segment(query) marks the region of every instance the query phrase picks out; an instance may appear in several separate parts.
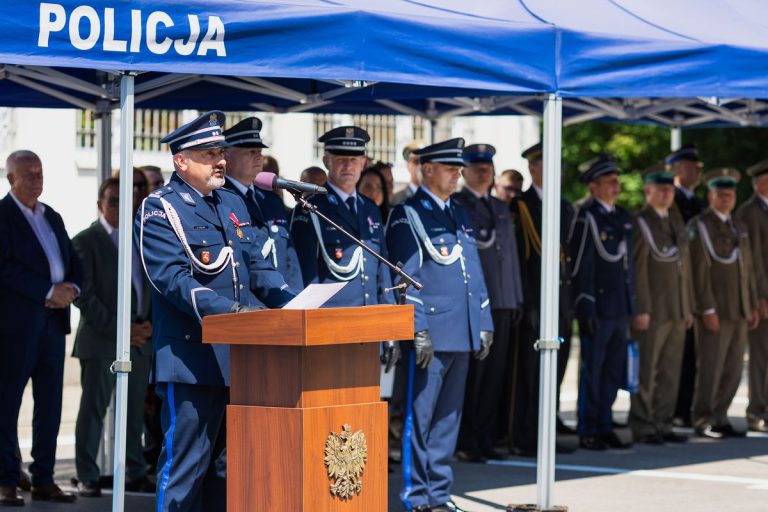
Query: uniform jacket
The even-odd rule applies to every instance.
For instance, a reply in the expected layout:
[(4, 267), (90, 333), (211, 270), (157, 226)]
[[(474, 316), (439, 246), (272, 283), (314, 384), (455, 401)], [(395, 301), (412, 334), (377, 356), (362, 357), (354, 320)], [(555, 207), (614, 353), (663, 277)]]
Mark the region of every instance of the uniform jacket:
[[(294, 210), (291, 225), (291, 236), (295, 244), (305, 286), (314, 283), (331, 283), (345, 280), (349, 283), (322, 307), (346, 307), (394, 303), (392, 293), (383, 291), (391, 286), (392, 281), (388, 268), (366, 252), (361, 253), (362, 267), (345, 273), (332, 271), (324, 257), (330, 258), (331, 262), (342, 267), (349, 266), (359, 246), (321, 218), (317, 217), (321, 235), (319, 239), (310, 215), (297, 206)], [(327, 194), (310, 196), (308, 200), (327, 216), (346, 230), (359, 238), (374, 250), (387, 257), (384, 241), (384, 227), (379, 208), (369, 199), (357, 194), (356, 206), (357, 212), (356, 218), (330, 186)]]
[[(512, 200), (510, 207), (516, 230), (517, 243), (522, 269), (525, 303), (525, 309), (538, 320), (541, 297), (541, 264), (542, 202), (532, 185), (519, 196)], [(568, 248), (568, 236), (573, 221), (574, 213), (573, 207), (565, 199), (561, 199), (560, 234), (560, 267), (559, 314), (561, 319), (571, 320), (573, 313), (573, 304), (571, 272), (571, 260)], [(527, 226), (521, 213), (520, 202), (524, 203), (533, 221), (533, 233), (529, 232), (531, 226)], [(533, 239), (534, 232), (539, 245)]]
[[(740, 220), (733, 218), (727, 223), (722, 221), (711, 208), (707, 208), (704, 212), (690, 221), (688, 225), (691, 248), (694, 292), (696, 299), (696, 313), (700, 314), (710, 309), (715, 309), (721, 319), (732, 320), (750, 319), (753, 309), (758, 308), (756, 279), (752, 263), (752, 254), (747, 226)], [(732, 255), (735, 248), (739, 248), (740, 257), (728, 264), (721, 260)], [(711, 241), (713, 256), (708, 249), (706, 241), (701, 229), (703, 225)]]
[[(134, 236), (139, 248), (144, 268), (153, 287), (152, 302), (153, 307), (154, 381), (159, 382), (175, 382), (206, 385), (229, 385), (229, 346), (201, 344), (202, 318), (208, 315), (229, 313), (236, 300), (245, 305), (264, 304), (269, 307), (280, 307), (294, 296), (283, 278), (261, 254), (264, 238), (251, 224), (245, 204), (237, 195), (226, 189), (215, 190), (212, 194), (217, 206), (217, 212), (190, 186), (175, 173), (168, 185), (152, 193), (144, 201), (137, 214)], [(207, 274), (192, 265), (191, 260), (173, 229), (160, 199), (166, 200), (177, 212), (190, 249), (199, 261), (214, 263), (227, 245), (234, 250), (233, 259), (221, 272)], [(239, 225), (242, 238), (238, 235), (234, 218)]]
[[(263, 230), (265, 235), (273, 239), (275, 244), (277, 264), (275, 268), (282, 274), (291, 288), (295, 290), (301, 290), (303, 285), (299, 263), (294, 245), (290, 237), (289, 224), (283, 202), (276, 193), (264, 191), (254, 187), (254, 201), (249, 201), (232, 183), (228, 177), (225, 186), (240, 196), (246, 204), (252, 223), (255, 228)], [(272, 260), (272, 256), (268, 255), (268, 259)]]
[[(487, 290), (483, 275), (474, 232), (470, 217), (461, 206), (451, 200), (452, 221), (427, 193), (420, 188), (414, 196), (394, 208), (389, 218), (386, 236), (388, 250), (393, 261), (402, 262), (405, 270), (424, 286), (422, 290), (408, 289), (408, 302), (415, 306), (415, 332), (426, 330), (430, 333), (435, 350), (449, 352), (465, 352), (478, 350), (480, 346), (480, 331), (493, 331)], [(430, 255), (426, 241), (418, 239), (406, 214), (405, 206), (411, 207), (421, 221), (433, 248), (441, 254), (452, 252), (457, 245), (462, 247), (463, 269), (461, 258), (448, 265), (437, 263)]]
[[(45, 308), (46, 297), (52, 286), (49, 263), (43, 249), (25, 216), (9, 193), (0, 202), (0, 335), (18, 335), (27, 332), (31, 327), (42, 325), (47, 317), (52, 316), (60, 327), (62, 333), (67, 334), (71, 331), (70, 320), (70, 308), (58, 309)], [(64, 281), (74, 283), (82, 289), (83, 274), (81, 263), (69, 239), (61, 216), (46, 204), (44, 214), (56, 237), (63, 260), (65, 272)]]
[(689, 199), (681, 189), (676, 186), (675, 189), (675, 194), (674, 203), (679, 212), (686, 223), (695, 216), (700, 214), (707, 206), (706, 202), (696, 195), (695, 194)]
[[(573, 228), (570, 246), (573, 266), (574, 302), (576, 316), (580, 319), (599, 318), (617, 318), (634, 316), (635, 311), (633, 263), (632, 258), (632, 221), (628, 213), (617, 205), (613, 213), (607, 212), (597, 200), (590, 199), (579, 208)], [(609, 261), (619, 255), (622, 243), (625, 247), (624, 256), (614, 261)]]
[(759, 297), (768, 300), (768, 204), (755, 194), (741, 206), (734, 216), (746, 225), (749, 235), (752, 252), (752, 257), (757, 283)]
[[(115, 358), (116, 351), (118, 299), (117, 295), (118, 285), (118, 249), (101, 223), (97, 220), (73, 238), (72, 243), (82, 262), (84, 271), (84, 280), (80, 295), (74, 304), (81, 310), (81, 316), (77, 331), (73, 352), (73, 356), (83, 359), (106, 359)], [(132, 286), (131, 301), (131, 322), (136, 323), (151, 319), (151, 285), (144, 274), (142, 311), (137, 311), (136, 289)], [(149, 356), (152, 352), (152, 343), (148, 342), (138, 349), (144, 355)]]
[(473, 226), (484, 277), (490, 300), (490, 309), (522, 309), (523, 293), (514, 227), (507, 204), (496, 198), (490, 196), (487, 203), (478, 198), (474, 193), (465, 187), (462, 191), (453, 195), (451, 199), (464, 208), (465, 212), (469, 214)]
[(650, 314), (652, 322), (677, 321), (685, 321), (692, 312), (692, 293), (690, 252), (687, 233), (681, 214), (675, 209), (670, 209), (668, 218), (664, 219), (651, 207), (646, 205), (634, 216), (633, 251), (637, 305), (637, 314)]

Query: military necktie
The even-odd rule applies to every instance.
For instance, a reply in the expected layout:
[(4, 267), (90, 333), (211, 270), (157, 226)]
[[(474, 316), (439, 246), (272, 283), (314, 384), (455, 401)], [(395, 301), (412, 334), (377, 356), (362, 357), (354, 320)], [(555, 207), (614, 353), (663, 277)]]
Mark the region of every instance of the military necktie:
[(350, 211), (355, 218), (356, 216), (356, 211), (355, 198), (354, 196), (350, 196), (345, 201)]
[(249, 188), (248, 188), (246, 193), (246, 197), (247, 201), (252, 203), (255, 202), (255, 197), (253, 189)]

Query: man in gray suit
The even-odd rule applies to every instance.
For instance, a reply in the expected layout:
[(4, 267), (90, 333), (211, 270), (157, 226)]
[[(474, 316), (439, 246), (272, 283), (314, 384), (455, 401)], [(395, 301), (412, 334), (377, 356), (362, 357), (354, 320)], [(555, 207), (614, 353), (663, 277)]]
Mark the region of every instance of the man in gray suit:
[[(97, 497), (101, 495), (99, 468), (96, 461), (106, 413), (115, 383), (110, 367), (116, 356), (119, 183), (119, 178), (109, 178), (100, 185), (98, 198), (99, 219), (75, 237), (72, 242), (83, 263), (85, 277), (82, 291), (75, 304), (81, 311), (81, 318), (76, 335), (73, 356), (80, 359), (82, 392), (75, 433), (75, 459), (80, 496)], [(134, 254), (132, 276), (131, 327), (130, 337), (132, 369), (128, 383), (127, 432), (126, 455), (127, 462), (126, 489), (139, 492), (154, 492), (154, 486), (146, 477), (142, 446), (144, 400), (147, 388), (152, 349), (151, 343), (150, 286), (140, 267), (140, 259)], [(146, 179), (140, 171), (134, 174), (134, 210), (145, 194), (136, 194), (137, 190), (146, 190)]]
[(417, 141), (413, 141), (404, 148), (402, 154), (407, 163), (407, 168), (410, 176), (410, 180), (406, 187), (391, 195), (390, 203), (393, 206), (398, 204), (413, 196), (421, 183), (419, 157), (413, 154), (414, 151), (422, 148), (424, 145)]

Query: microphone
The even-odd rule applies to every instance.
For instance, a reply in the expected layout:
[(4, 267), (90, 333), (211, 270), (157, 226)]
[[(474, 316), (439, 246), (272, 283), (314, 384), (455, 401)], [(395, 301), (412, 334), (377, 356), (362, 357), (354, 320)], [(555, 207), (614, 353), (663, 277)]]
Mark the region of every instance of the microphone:
[(263, 190), (270, 191), (277, 189), (284, 189), (312, 194), (327, 194), (327, 189), (323, 187), (313, 184), (289, 180), (278, 177), (275, 173), (261, 172), (255, 178), (254, 185)]

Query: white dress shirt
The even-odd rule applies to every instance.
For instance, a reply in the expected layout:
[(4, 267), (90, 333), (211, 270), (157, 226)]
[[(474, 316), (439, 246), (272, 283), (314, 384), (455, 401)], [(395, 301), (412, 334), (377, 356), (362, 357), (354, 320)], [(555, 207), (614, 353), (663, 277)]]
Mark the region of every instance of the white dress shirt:
[(11, 192), (9, 193), (18, 206), (31, 227), (43, 250), (48, 261), (52, 285), (46, 296), (46, 300), (49, 300), (53, 294), (54, 286), (62, 282), (65, 276), (65, 269), (62, 254), (54, 231), (44, 214), (45, 210), (45, 206), (39, 202), (36, 203), (34, 210), (25, 205)]

